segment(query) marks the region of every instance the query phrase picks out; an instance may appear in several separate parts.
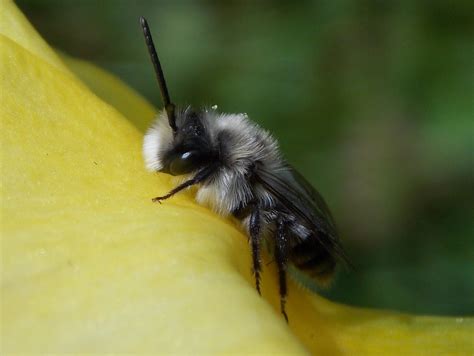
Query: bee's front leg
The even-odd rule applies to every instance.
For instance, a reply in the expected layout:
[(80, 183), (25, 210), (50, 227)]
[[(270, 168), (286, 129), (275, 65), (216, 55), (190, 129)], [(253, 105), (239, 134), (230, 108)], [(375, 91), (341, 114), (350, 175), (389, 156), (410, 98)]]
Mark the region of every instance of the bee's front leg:
[(194, 177), (184, 182), (173, 189), (166, 195), (153, 198), (152, 201), (161, 203), (162, 200), (166, 200), (182, 190), (183, 190), (193, 185), (198, 184), (202, 182), (211, 176), (215, 171), (217, 167), (215, 164), (205, 167), (196, 173)]
[(179, 185), (173, 189), (167, 194), (166, 195), (153, 198), (152, 201), (155, 202), (161, 203), (162, 200), (165, 200), (171, 197), (182, 190), (195, 184), (196, 184), (196, 182), (194, 178), (193, 178)]

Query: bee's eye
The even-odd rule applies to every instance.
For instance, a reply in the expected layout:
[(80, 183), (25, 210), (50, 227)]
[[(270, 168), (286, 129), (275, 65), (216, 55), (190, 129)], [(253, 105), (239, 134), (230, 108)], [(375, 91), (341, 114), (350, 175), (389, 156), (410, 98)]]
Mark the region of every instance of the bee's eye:
[(197, 151), (188, 151), (183, 153), (176, 156), (170, 163), (169, 170), (172, 175), (179, 175), (189, 173), (197, 168), (200, 162), (199, 155)]

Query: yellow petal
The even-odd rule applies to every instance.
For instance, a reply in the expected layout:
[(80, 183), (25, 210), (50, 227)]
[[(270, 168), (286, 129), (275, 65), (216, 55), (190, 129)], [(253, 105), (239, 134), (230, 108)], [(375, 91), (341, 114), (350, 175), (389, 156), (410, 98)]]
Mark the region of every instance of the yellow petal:
[(2, 348), (7, 352), (128, 351), (132, 352), (201, 351), (205, 352), (256, 351), (274, 352), (282, 350), (297, 352), (304, 349), (278, 315), (255, 291), (243, 274), (248, 275), (249, 264), (245, 237), (232, 225), (193, 203), (186, 193), (162, 206), (151, 203), (150, 198), (169, 189), (168, 178), (145, 173), (141, 156), (141, 135), (119, 112), (96, 97), (83, 84), (32, 54), (8, 38), (0, 36), (2, 71), (2, 105), (0, 109), (2, 124), (3, 165), (8, 168), (2, 176), (3, 223), (2, 230), (3, 267), (2, 276)]
[(97, 96), (116, 109), (143, 133), (148, 127), (156, 114), (156, 110), (144, 99), (140, 96), (132, 89), (112, 75), (84, 61), (72, 58), (66, 55), (61, 56), (63, 61), (81, 81), (85, 83)]
[[(152, 108), (108, 74), (73, 60), (65, 60), (77, 75), (72, 75), (42, 42), (11, 3), (2, 0), (2, 18), (21, 25), (25, 35), (17, 37), (13, 31), (0, 31), (1, 80), (2, 164), (2, 281), (1, 352), (173, 352), (306, 353), (330, 355), (469, 354), (474, 351), (472, 337), (474, 326), (472, 318), (420, 317), (340, 306), (291, 285), (288, 312), (291, 324), (288, 328), (278, 311), (278, 298), (274, 265), (264, 269), (263, 299), (253, 289), (247, 240), (234, 224), (193, 203), (191, 191), (160, 205), (151, 203), (150, 198), (168, 191), (171, 185), (166, 175), (145, 174), (141, 156), (141, 133), (129, 122), (137, 120), (135, 111), (149, 118)], [(129, 95), (132, 109), (117, 104)], [(86, 78), (87, 87), (77, 77)]]
[(1, 34), (9, 38), (35, 55), (61, 70), (67, 71), (65, 66), (54, 51), (41, 37), (32, 26), (21, 12), (11, 0), (0, 0), (0, 34)]

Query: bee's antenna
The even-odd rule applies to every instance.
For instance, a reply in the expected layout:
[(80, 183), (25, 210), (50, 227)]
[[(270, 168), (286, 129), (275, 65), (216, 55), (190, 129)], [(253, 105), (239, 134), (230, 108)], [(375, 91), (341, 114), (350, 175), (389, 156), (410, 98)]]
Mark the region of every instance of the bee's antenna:
[(145, 39), (148, 49), (151, 60), (155, 70), (156, 75), (159, 85), (161, 93), (164, 106), (167, 113), (169, 124), (173, 131), (177, 131), (175, 120), (175, 105), (171, 102), (169, 94), (167, 88), (164, 76), (158, 56), (155, 48), (149, 27), (147, 22), (144, 17), (140, 17), (140, 23), (142, 27)]

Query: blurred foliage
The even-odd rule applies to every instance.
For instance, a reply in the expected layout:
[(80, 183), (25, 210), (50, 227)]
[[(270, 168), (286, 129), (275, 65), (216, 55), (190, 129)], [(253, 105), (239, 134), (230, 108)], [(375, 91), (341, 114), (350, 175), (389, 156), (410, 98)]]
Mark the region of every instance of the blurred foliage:
[(356, 270), (343, 272), (327, 296), (350, 304), (389, 308), (418, 313), (441, 314), (474, 314), (474, 221), (472, 217), (474, 198), (473, 180), (474, 52), (474, 3), (470, 1), (317, 1), (293, 2), (247, 1), (231, 2), (209, 1), (48, 1), (21, 0), (16, 3), (49, 43), (71, 55), (91, 61), (115, 73), (159, 107), (159, 94), (138, 23), (140, 14), (148, 18), (164, 68), (172, 98), (178, 103), (200, 105), (218, 104), (221, 111), (244, 112), (276, 135), (286, 156), (323, 194), (331, 207)]

